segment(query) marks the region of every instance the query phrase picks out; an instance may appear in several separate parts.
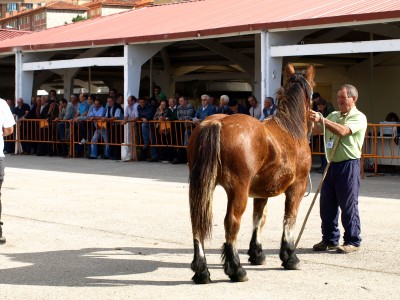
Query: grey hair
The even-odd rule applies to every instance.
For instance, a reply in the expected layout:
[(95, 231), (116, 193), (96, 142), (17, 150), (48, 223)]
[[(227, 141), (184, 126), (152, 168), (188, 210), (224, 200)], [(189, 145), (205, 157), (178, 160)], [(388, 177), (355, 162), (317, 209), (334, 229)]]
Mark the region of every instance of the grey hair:
[(202, 94), (200, 98), (205, 97), (206, 97), (207, 100), (211, 99), (210, 98), (210, 96), (206, 94), (203, 95)]
[(227, 104), (229, 101), (229, 97), (226, 95), (222, 95), (220, 98), (221, 101), (222, 99), (224, 103)]
[(354, 98), (356, 102), (358, 98), (358, 90), (353, 85), (347, 84), (343, 84), (345, 85), (340, 86), (339, 91), (346, 89), (347, 91), (347, 97), (350, 98)]

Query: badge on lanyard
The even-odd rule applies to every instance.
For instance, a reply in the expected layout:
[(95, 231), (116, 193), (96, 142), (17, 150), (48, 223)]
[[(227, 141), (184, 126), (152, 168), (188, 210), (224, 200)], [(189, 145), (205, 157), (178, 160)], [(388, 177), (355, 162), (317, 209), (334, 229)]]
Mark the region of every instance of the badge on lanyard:
[(326, 148), (331, 149), (333, 148), (334, 143), (332, 139), (330, 140), (326, 143)]

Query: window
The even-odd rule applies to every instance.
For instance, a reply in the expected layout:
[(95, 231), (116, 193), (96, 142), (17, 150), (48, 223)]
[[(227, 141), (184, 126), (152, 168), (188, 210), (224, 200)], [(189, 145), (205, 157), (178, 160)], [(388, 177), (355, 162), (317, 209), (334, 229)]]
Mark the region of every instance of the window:
[(17, 3), (8, 3), (6, 7), (6, 11), (9, 12), (11, 12), (17, 10)]
[(26, 3), (25, 6), (26, 9), (32, 9), (33, 8), (33, 4), (31, 3)]

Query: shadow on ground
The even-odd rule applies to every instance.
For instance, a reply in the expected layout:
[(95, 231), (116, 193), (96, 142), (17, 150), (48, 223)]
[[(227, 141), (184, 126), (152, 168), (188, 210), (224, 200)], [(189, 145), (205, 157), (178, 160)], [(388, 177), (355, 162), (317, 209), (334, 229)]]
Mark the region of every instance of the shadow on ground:
[[(30, 265), (4, 269), (0, 269), (0, 284), (44, 286), (96, 286), (100, 287), (134, 285), (172, 286), (186, 284), (192, 284), (191, 280), (190, 261), (183, 261), (188, 258), (182, 256), (182, 262), (165, 262), (163, 257), (157, 260), (157, 255), (161, 254), (172, 255), (193, 255), (192, 249), (138, 248), (89, 248), (77, 250), (67, 250), (31, 253), (2, 254), (13, 262), (24, 263)], [(159, 280), (98, 278), (100, 277), (133, 276), (153, 272), (161, 268), (185, 269), (177, 272), (182, 272), (182, 276), (189, 273), (187, 280)], [(281, 270), (281, 268), (266, 268), (262, 266), (251, 266), (244, 262), (245, 268), (262, 271), (269, 270)], [(221, 264), (209, 264), (209, 269), (223, 269)], [(220, 254), (220, 249), (210, 249), (207, 254)], [(276, 255), (277, 249), (264, 252), (269, 253)]]

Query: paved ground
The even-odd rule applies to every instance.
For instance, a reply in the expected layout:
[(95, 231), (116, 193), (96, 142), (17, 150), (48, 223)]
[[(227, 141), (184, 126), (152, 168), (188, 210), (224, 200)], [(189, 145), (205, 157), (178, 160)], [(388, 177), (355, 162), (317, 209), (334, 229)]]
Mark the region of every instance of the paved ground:
[[(108, 161), (7, 155), (6, 160), (6, 180), (2, 188), (4, 232), (8, 243), (0, 246), (0, 299), (175, 299), (199, 298), (220, 299), (269, 299), (334, 298), (397, 299), (400, 292), (400, 218), (400, 176), (370, 177), (362, 181), (360, 204), (363, 242), (362, 250), (355, 254), (314, 253), (309, 248), (320, 239), (320, 225), (317, 205), (311, 216), (298, 251), (302, 264), (301, 271), (286, 271), (281, 268), (278, 253), (283, 213), (283, 196), (271, 199), (268, 212), (269, 216), (263, 236), (267, 263), (262, 266), (249, 266), (246, 253), (251, 233), (251, 199), (242, 222), (239, 240), (241, 260), (248, 272), (249, 281), (245, 283), (231, 283), (224, 274), (220, 262), (220, 248), (223, 242), (223, 221), (227, 197), (219, 186), (214, 195), (214, 224), (213, 239), (207, 242), (206, 251), (213, 284), (197, 286), (191, 283), (192, 240), (188, 204), (187, 166), (158, 163)], [(299, 229), (313, 194), (303, 200), (298, 225)], [(314, 190), (321, 176), (317, 173), (312, 173)]]

